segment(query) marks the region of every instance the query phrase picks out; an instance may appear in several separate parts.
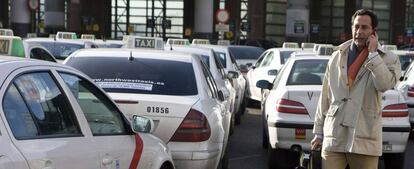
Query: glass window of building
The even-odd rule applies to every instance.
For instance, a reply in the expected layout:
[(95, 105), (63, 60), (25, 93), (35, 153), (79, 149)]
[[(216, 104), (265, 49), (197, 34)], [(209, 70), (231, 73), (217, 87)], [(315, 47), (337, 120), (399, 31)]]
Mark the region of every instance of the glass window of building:
[(277, 42), (281, 44), (285, 41), (286, 18), (287, 1), (288, 0), (267, 0), (266, 3), (266, 18), (265, 35), (266, 39), (272, 40)]
[(379, 42), (384, 43), (388, 44), (390, 41), (392, 35), (391, 33), (390, 26), (391, 28), (390, 21), (390, 17), (391, 1), (389, 0), (364, 0), (362, 4), (362, 8), (369, 9), (373, 11), (377, 14), (378, 20), (379, 23), (377, 28), (377, 32), (379, 36)]

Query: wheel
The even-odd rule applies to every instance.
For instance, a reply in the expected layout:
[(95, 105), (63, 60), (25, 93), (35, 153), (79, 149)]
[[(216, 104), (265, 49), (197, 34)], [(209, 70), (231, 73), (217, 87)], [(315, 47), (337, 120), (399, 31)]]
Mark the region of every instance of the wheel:
[(264, 149), (268, 149), (269, 147), (269, 141), (265, 127), (268, 127), (264, 125), (263, 124), (262, 135), (262, 148)]
[(229, 158), (228, 157), (228, 150), (227, 152), (228, 147), (225, 148), (227, 149), (223, 151), (224, 154), (222, 159), (221, 159), (219, 164), (217, 168), (218, 169), (228, 169)]
[(230, 128), (229, 135), (233, 135), (235, 126), (235, 116), (232, 114), (230, 125)]
[(271, 169), (292, 169), (298, 166), (299, 166), (300, 155), (298, 152), (294, 152), (289, 150), (281, 149), (274, 149), (270, 147), (268, 149), (268, 168)]
[(160, 169), (174, 169), (174, 168), (171, 163), (167, 162), (165, 162), (161, 167)]
[(239, 112), (238, 111), (235, 115), (235, 124), (238, 125), (241, 123), (241, 113)]
[(403, 153), (386, 153), (381, 157), (383, 157), (385, 169), (403, 169), (404, 163), (404, 158), (405, 154)]

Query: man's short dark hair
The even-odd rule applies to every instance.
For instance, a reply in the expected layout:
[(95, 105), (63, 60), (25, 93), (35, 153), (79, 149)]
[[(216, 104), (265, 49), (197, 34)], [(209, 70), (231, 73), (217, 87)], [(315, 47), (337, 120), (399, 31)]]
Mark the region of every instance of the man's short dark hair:
[(366, 9), (360, 9), (358, 10), (353, 14), (351, 23), (352, 23), (353, 26), (354, 21), (357, 16), (366, 15), (370, 16), (371, 20), (371, 25), (374, 30), (378, 25), (378, 20), (376, 14), (370, 10)]

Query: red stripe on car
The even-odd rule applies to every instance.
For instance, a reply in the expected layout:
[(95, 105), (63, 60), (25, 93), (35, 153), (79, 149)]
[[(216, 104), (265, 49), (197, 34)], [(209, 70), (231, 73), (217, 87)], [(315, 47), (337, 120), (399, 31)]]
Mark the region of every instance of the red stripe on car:
[(141, 137), (140, 138), (139, 134), (135, 134), (135, 141), (136, 145), (133, 157), (131, 161), (129, 169), (137, 169), (142, 153), (143, 149), (143, 141)]

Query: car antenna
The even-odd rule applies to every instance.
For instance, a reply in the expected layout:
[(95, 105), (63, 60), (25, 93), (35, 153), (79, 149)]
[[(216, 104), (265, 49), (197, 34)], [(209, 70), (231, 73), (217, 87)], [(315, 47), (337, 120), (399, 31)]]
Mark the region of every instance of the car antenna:
[(129, 55), (128, 59), (131, 63), (134, 59), (133, 54), (132, 56), (132, 51), (130, 51), (130, 57)]

